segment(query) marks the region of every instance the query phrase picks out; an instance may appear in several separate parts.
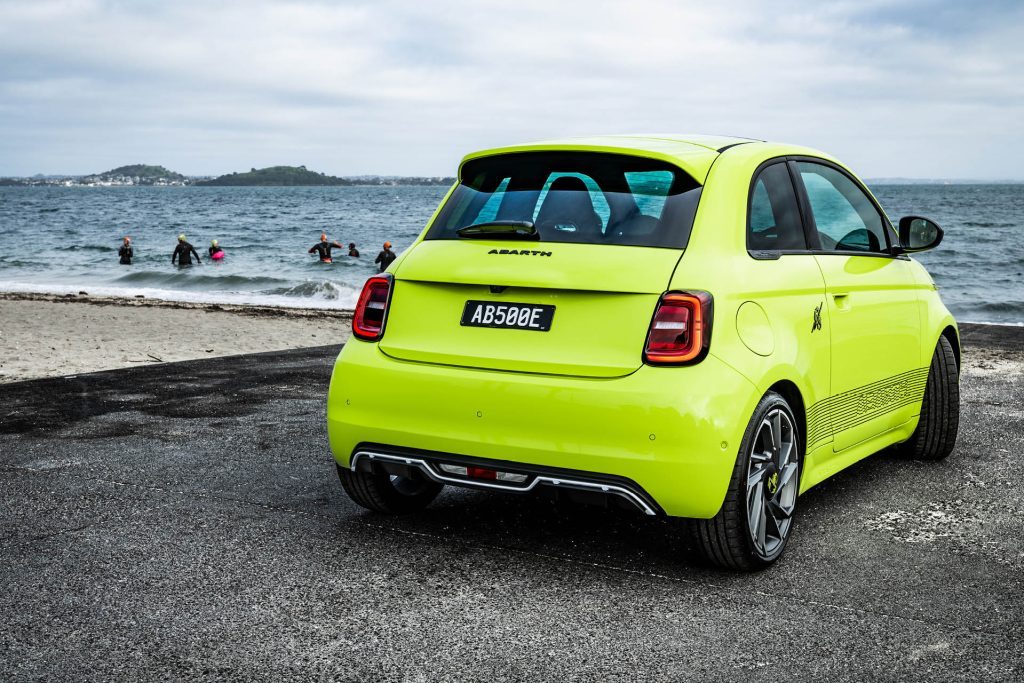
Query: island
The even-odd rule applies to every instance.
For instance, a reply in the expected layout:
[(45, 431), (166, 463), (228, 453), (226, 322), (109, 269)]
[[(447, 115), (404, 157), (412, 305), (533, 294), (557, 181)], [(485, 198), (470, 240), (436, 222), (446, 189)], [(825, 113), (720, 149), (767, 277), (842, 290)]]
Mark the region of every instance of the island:
[(187, 183), (189, 179), (185, 176), (159, 165), (134, 164), (119, 167), (102, 173), (84, 177), (82, 182), (87, 183), (91, 182), (99, 184), (105, 183), (123, 185), (182, 185)]
[(170, 170), (160, 165), (133, 164), (115, 168), (104, 172), (80, 176), (70, 176), (38, 175), (27, 178), (0, 178), (0, 185), (9, 186), (31, 186), (35, 185), (76, 187), (165, 186), (183, 186), (192, 184), (193, 180), (185, 175)]
[(337, 177), (309, 170), (304, 166), (274, 166), (260, 169), (252, 168), (249, 172), (231, 173), (208, 180), (195, 182), (201, 186), (344, 186), (367, 185), (451, 185), (455, 180), (451, 177), (389, 177), (381, 176)]
[(449, 186), (455, 182), (455, 178), (446, 176), (424, 177), (396, 176), (365, 176), (337, 177), (309, 170), (304, 166), (276, 166), (260, 169), (253, 168), (248, 172), (226, 174), (217, 177), (201, 176), (187, 176), (158, 165), (133, 164), (90, 175), (37, 175), (30, 177), (0, 177), (0, 186), (116, 187), (133, 186)]

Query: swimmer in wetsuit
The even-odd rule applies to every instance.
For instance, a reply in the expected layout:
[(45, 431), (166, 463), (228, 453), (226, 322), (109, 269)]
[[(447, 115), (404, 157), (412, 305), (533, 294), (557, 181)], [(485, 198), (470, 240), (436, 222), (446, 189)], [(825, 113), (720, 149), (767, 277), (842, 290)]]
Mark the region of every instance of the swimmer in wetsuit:
[(331, 263), (332, 259), (331, 252), (333, 248), (343, 248), (343, 245), (336, 241), (332, 242), (328, 241), (326, 233), (322, 233), (320, 237), (321, 241), (309, 249), (308, 253), (318, 252), (320, 262), (327, 263)]
[(123, 244), (120, 248), (118, 254), (120, 258), (120, 264), (127, 265), (131, 265), (133, 254), (133, 249), (131, 245), (131, 238), (127, 236), (123, 238)]
[(383, 250), (379, 254), (374, 262), (380, 265), (380, 272), (384, 272), (395, 260), (397, 256), (391, 249), (392, 246), (390, 241), (386, 241), (383, 246)]
[(191, 255), (194, 255), (197, 263), (201, 263), (199, 255), (194, 248), (186, 239), (186, 235), (182, 234), (178, 236), (178, 243), (175, 248), (171, 258), (172, 264), (176, 263), (179, 267), (192, 265)]

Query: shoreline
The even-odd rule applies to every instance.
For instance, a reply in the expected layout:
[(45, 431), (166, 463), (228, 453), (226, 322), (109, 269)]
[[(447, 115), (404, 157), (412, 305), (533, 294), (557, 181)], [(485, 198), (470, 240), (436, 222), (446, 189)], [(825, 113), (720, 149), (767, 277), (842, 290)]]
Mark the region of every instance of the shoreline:
[[(80, 290), (76, 293), (33, 292), (25, 291), (7, 291), (0, 289), (0, 301), (40, 301), (65, 303), (74, 302), (101, 305), (133, 306), (223, 311), (243, 315), (266, 316), (306, 317), (351, 319), (354, 308), (316, 307), (301, 299), (297, 299), (296, 305), (276, 304), (260, 304), (195, 301), (183, 301), (138, 295), (132, 296), (96, 295)], [(1024, 321), (1015, 322), (963, 320), (957, 319), (958, 325), (988, 326), (1014, 328), (1024, 328)]]
[(25, 301), (55, 303), (80, 303), (101, 306), (136, 307), (215, 311), (257, 317), (330, 318), (350, 320), (354, 310), (345, 308), (323, 308), (279, 306), (263, 304), (242, 304), (178, 301), (146, 297), (142, 295), (127, 297), (99, 295), (91, 295), (83, 291), (76, 293), (60, 294), (25, 292), (12, 292), (0, 291), (0, 301)]
[[(172, 362), (340, 344), (346, 343), (351, 333), (352, 310), (297, 308), (267, 305), (221, 304), (79, 294), (49, 294), (0, 291), (0, 383), (109, 370), (145, 364)], [(998, 323), (961, 323), (961, 342), (973, 350), (963, 357), (963, 372), (1019, 377), (1024, 373), (1024, 326)]]

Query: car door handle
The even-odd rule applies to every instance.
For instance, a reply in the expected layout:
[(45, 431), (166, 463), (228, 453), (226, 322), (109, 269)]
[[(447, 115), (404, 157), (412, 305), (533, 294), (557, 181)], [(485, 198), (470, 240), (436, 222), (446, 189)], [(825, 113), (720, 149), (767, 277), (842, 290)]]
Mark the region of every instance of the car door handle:
[(837, 309), (842, 310), (848, 310), (850, 307), (850, 300), (849, 293), (845, 292), (840, 293), (833, 293), (833, 296)]

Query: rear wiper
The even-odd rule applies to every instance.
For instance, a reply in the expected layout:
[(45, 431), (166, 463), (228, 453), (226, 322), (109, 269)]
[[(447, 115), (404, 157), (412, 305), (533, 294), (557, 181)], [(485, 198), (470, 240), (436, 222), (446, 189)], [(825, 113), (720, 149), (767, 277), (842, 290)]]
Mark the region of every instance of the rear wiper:
[(505, 221), (494, 221), (475, 224), (463, 227), (456, 231), (460, 238), (508, 239), (539, 240), (540, 236), (532, 221), (521, 221), (507, 220)]

